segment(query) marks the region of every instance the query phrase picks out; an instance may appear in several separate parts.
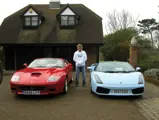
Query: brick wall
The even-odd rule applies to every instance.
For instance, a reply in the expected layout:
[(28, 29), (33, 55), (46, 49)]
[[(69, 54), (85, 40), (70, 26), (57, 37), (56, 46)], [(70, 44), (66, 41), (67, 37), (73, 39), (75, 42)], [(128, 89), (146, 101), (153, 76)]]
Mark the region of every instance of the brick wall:
[(96, 55), (97, 56), (96, 50), (97, 52), (97, 47), (90, 47), (86, 48), (84, 47), (85, 52), (86, 51), (88, 59), (86, 65), (89, 66), (94, 63), (96, 63), (96, 57), (97, 59)]
[(137, 66), (137, 59), (138, 51), (138, 47), (136, 47), (130, 46), (130, 52), (129, 61), (132, 66), (135, 67)]

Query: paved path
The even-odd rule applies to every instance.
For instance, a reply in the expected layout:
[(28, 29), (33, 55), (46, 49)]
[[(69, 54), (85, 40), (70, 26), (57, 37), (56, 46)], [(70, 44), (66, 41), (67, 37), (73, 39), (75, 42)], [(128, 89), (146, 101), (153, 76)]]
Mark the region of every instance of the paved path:
[[(146, 120), (147, 116), (143, 115), (140, 111), (141, 108), (138, 107), (136, 103), (139, 103), (144, 101), (145, 100), (149, 100), (153, 99), (155, 100), (157, 96), (156, 92), (153, 93), (149, 92), (152, 88), (151, 87), (155, 87), (149, 83), (147, 89), (150, 89), (145, 95), (143, 99), (131, 98), (127, 98), (105, 97), (98, 97), (90, 93), (89, 87), (85, 88), (81, 87), (77, 88), (72, 85), (70, 85), (68, 94), (64, 96), (65, 95), (60, 95), (53, 97), (16, 97), (10, 92), (9, 85), (9, 80), (12, 76), (5, 76), (3, 82), (0, 87), (0, 120)], [(157, 88), (153, 88), (154, 89), (159, 89)], [(159, 103), (155, 103), (155, 105), (157, 104)]]
[(138, 107), (140, 112), (148, 119), (146, 120), (159, 120), (159, 87), (150, 83), (147, 83), (146, 85), (146, 89), (145, 94), (143, 98), (143, 99), (138, 100), (134, 100), (134, 104), (135, 102), (137, 106)]

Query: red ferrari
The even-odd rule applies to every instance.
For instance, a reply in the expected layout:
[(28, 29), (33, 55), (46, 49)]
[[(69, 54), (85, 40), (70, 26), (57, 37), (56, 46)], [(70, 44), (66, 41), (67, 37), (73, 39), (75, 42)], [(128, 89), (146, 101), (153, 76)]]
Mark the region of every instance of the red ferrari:
[(38, 58), (40, 59), (36, 59), (33, 61), (27, 66), (27, 64), (23, 64), (26, 68), (16, 71), (12, 77), (10, 81), (10, 86), (12, 93), (14, 93), (17, 95), (45, 95), (62, 93), (66, 94), (68, 90), (68, 83), (72, 82), (73, 78), (72, 72), (73, 70), (73, 65), (66, 60), (65, 59), (57, 58)]

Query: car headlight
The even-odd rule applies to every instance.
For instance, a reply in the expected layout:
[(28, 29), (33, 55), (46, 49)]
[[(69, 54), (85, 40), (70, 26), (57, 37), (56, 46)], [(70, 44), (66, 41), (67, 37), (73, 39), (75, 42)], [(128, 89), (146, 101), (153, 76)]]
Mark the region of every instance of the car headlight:
[(139, 76), (138, 84), (144, 84), (144, 79), (142, 75)]
[(11, 81), (14, 82), (18, 82), (20, 78), (20, 76), (18, 76), (14, 75), (13, 77), (12, 75)]
[(97, 74), (94, 74), (95, 81), (99, 84), (103, 84), (103, 83)]
[(53, 82), (59, 80), (61, 76), (51, 76), (48, 78), (48, 82)]

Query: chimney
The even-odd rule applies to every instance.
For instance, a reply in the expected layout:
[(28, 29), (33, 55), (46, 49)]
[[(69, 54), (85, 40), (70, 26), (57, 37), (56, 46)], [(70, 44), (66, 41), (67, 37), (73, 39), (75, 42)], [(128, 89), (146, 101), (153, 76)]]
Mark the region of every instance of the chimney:
[(49, 3), (49, 8), (52, 9), (59, 9), (60, 7), (60, 0), (51, 0)]

